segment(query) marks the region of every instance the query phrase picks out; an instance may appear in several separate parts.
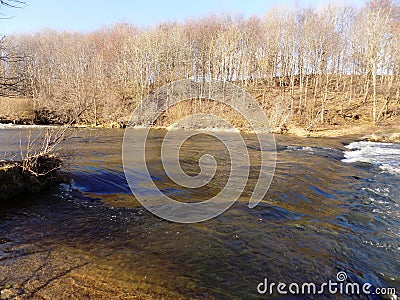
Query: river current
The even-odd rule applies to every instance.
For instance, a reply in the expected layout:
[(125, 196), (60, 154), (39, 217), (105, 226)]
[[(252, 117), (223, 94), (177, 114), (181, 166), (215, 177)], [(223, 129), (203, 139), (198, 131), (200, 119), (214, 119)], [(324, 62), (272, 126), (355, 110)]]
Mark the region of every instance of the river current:
[[(395, 144), (387, 144), (359, 141), (357, 137), (335, 138), (302, 138), (287, 136), (276, 136), (277, 162), (273, 181), (262, 202), (254, 208), (247, 207), (251, 189), (246, 189), (237, 202), (224, 213), (211, 220), (195, 224), (180, 224), (166, 221), (150, 213), (135, 200), (125, 179), (121, 153), (124, 130), (75, 129), (61, 148), (61, 154), (69, 157), (66, 167), (71, 172), (71, 182), (37, 195), (23, 196), (0, 206), (0, 288), (20, 297), (57, 299), (78, 298), (108, 299), (159, 298), (241, 299), (290, 298), (289, 296), (260, 294), (257, 290), (258, 284), (267, 278), (269, 282), (299, 283), (310, 282), (320, 284), (336, 279), (338, 272), (346, 272), (347, 282), (362, 284), (368, 282), (374, 287), (393, 287), (400, 291), (400, 146)], [(215, 154), (220, 171), (205, 189), (180, 189), (173, 185), (159, 166), (159, 161), (155, 155), (146, 163), (153, 172), (153, 177), (167, 194), (179, 201), (211, 198), (225, 184), (228, 176), (227, 153), (220, 144), (206, 135), (196, 135), (181, 148), (181, 165), (187, 174), (199, 173), (197, 162), (199, 156), (205, 153)], [(3, 127), (0, 131), (0, 153), (8, 152), (3, 157), (18, 156), (21, 138), (27, 135), (27, 129)], [(256, 158), (260, 151), (254, 136), (249, 133), (246, 137), (249, 154)], [(164, 132), (155, 130), (148, 141), (156, 150)], [(256, 168), (250, 168), (248, 187), (254, 184)], [(346, 295), (330, 295), (326, 293), (317, 297), (348, 299)], [(359, 295), (360, 299), (376, 299), (378, 295)], [(291, 298), (310, 298), (306, 295), (298, 295)]]

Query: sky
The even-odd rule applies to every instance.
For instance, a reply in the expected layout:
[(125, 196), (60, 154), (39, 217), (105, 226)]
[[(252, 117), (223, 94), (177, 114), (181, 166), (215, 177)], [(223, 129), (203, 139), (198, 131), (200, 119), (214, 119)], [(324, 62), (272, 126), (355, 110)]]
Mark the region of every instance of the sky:
[[(309, 6), (319, 7), (327, 4), (327, 0), (213, 0), (193, 1), (171, 0), (167, 1), (137, 0), (36, 0), (25, 0), (26, 4), (23, 8), (14, 8), (0, 7), (0, 12), (3, 16), (0, 20), (0, 34), (7, 35), (17, 33), (32, 33), (49, 28), (57, 30), (63, 30), (87, 32), (117, 23), (125, 22), (134, 24), (140, 27), (152, 26), (165, 21), (184, 21), (185, 19), (205, 16), (214, 13), (229, 13), (234, 15), (239, 13), (246, 17), (255, 15), (262, 16), (270, 7), (286, 5)], [(365, 2), (361, 0), (343, 0), (344, 3), (360, 6)]]

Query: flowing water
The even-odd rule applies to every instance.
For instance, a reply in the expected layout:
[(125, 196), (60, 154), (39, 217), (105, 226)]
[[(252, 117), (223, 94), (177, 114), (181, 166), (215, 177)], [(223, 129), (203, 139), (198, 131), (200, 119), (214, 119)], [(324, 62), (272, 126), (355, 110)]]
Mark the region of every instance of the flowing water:
[[(160, 219), (147, 211), (133, 197), (124, 176), (121, 153), (124, 130), (82, 129), (74, 131), (61, 153), (74, 155), (66, 167), (71, 171), (72, 182), (38, 195), (24, 197), (0, 206), (0, 286), (13, 295), (29, 298), (65, 299), (69, 298), (118, 299), (184, 298), (249, 299), (268, 298), (257, 293), (257, 284), (267, 278), (271, 282), (297, 283), (312, 282), (319, 284), (335, 279), (338, 271), (345, 271), (349, 282), (361, 284), (367, 282), (376, 287), (394, 287), (400, 291), (400, 146), (392, 144), (357, 142), (355, 137), (343, 138), (298, 138), (287, 136), (277, 136), (277, 166), (271, 187), (261, 203), (251, 210), (248, 206), (251, 186), (257, 178), (257, 159), (260, 150), (253, 135), (246, 135), (249, 152), (254, 159), (247, 187), (240, 199), (226, 212), (214, 219), (196, 224), (177, 224)], [(197, 160), (204, 153), (215, 154), (219, 167), (217, 175), (204, 189), (180, 189), (167, 179), (155, 154), (147, 161), (153, 177), (162, 190), (176, 200), (187, 202), (191, 199), (207, 199), (216, 194), (226, 182), (229, 168), (226, 149), (206, 135), (197, 135), (182, 146), (181, 167), (189, 174), (196, 175), (199, 171)], [(16, 128), (0, 129), (0, 151), (19, 152), (20, 131), (26, 134), (27, 130)], [(156, 130), (150, 135), (149, 148), (156, 153), (158, 145), (164, 133)], [(374, 295), (359, 297), (375, 299)], [(295, 298), (308, 298), (303, 294)]]

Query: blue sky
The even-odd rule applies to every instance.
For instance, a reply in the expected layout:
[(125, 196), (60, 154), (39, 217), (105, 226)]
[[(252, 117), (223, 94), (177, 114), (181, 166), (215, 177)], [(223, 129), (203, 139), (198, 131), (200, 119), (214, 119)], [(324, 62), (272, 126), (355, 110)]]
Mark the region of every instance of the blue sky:
[[(48, 0), (26, 0), (27, 6), (22, 9), (14, 9), (2, 7), (0, 11), (3, 15), (12, 18), (0, 19), (0, 34), (8, 34), (24, 32), (35, 32), (45, 28), (50, 28), (58, 30), (89, 31), (119, 22), (128, 22), (143, 27), (156, 24), (164, 21), (173, 20), (183, 21), (187, 18), (192, 18), (207, 15), (211, 13), (241, 13), (246, 17), (254, 15), (263, 15), (270, 7), (283, 5), (316, 6), (326, 5), (327, 1), (321, 0), (275, 0), (271, 1), (265, 0), (216, 0), (192, 1), (172, 0), (168, 1), (134, 0)], [(342, 0), (347, 4), (358, 6), (363, 4), (364, 0)]]

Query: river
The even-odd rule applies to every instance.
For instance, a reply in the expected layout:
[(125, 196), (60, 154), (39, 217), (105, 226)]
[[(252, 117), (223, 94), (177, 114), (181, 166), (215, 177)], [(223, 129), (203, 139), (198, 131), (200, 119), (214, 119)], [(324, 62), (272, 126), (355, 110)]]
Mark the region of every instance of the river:
[[(66, 165), (72, 176), (72, 182), (37, 195), (25, 196), (0, 206), (0, 286), (5, 292), (25, 298), (65, 299), (70, 298), (117, 299), (188, 298), (211, 299), (264, 299), (271, 295), (259, 294), (256, 287), (267, 278), (269, 282), (299, 283), (312, 282), (319, 284), (335, 279), (339, 271), (346, 272), (348, 282), (363, 284), (368, 281), (373, 287), (394, 287), (400, 291), (400, 146), (393, 144), (358, 142), (357, 137), (335, 138), (301, 138), (289, 136), (276, 136), (277, 152), (277, 164), (272, 184), (262, 202), (254, 208), (248, 208), (249, 191), (245, 191), (239, 200), (223, 214), (211, 220), (194, 224), (180, 224), (166, 221), (150, 213), (135, 200), (125, 179), (121, 154), (124, 131), (116, 129), (75, 129), (61, 149), (61, 153), (70, 157)], [(158, 175), (157, 182), (168, 185), (165, 191), (179, 201), (212, 196), (227, 181), (223, 168), (220, 176), (216, 176), (208, 189), (174, 189), (161, 171)], [(199, 153), (221, 153), (218, 144), (200, 135), (183, 148), (183, 170), (196, 173), (195, 157)], [(19, 128), (5, 128), (0, 130), (0, 152), (19, 153), (20, 135), (26, 136), (28, 130)], [(256, 156), (259, 149), (252, 145), (254, 137), (248, 134), (249, 152)], [(149, 143), (158, 144), (164, 132), (156, 131), (151, 137)], [(148, 163), (149, 168), (160, 163), (153, 157)], [(360, 298), (375, 299), (376, 295), (360, 295)], [(224, 153), (217, 162), (224, 165)], [(305, 294), (295, 298), (308, 298)]]

